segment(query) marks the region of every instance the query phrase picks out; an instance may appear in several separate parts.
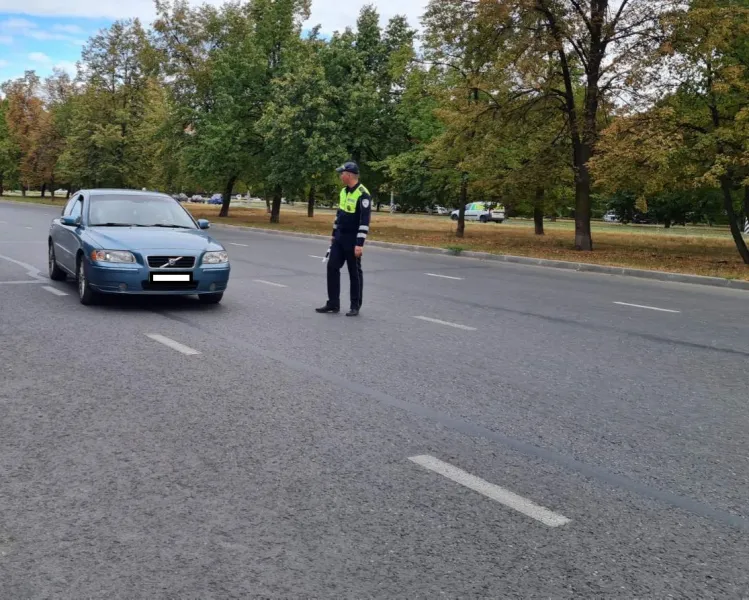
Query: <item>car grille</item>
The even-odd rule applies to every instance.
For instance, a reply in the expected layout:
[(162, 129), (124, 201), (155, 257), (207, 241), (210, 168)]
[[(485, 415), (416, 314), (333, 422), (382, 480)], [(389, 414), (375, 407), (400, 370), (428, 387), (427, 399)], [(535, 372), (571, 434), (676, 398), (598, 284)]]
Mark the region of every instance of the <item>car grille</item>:
[(195, 256), (190, 256), (182, 257), (172, 265), (167, 264), (170, 259), (178, 257), (166, 256), (148, 256), (148, 265), (152, 268), (175, 268), (179, 269), (192, 268), (195, 262)]

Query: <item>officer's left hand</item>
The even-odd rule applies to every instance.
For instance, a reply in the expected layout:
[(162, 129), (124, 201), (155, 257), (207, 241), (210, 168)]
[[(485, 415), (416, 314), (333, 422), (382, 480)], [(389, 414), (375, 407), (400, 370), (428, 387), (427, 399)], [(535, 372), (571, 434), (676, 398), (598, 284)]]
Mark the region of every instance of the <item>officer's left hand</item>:
[(363, 249), (364, 248), (360, 246), (356, 246), (355, 249), (355, 256), (356, 258), (360, 258), (362, 255)]

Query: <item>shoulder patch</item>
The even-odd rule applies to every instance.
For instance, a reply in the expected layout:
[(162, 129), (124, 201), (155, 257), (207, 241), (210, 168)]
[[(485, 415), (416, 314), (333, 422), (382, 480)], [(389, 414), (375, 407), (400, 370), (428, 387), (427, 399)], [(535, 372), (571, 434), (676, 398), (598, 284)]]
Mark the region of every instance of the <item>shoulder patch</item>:
[(362, 201), (362, 205), (365, 209), (369, 207), (370, 203), (370, 201), (368, 198), (364, 198)]

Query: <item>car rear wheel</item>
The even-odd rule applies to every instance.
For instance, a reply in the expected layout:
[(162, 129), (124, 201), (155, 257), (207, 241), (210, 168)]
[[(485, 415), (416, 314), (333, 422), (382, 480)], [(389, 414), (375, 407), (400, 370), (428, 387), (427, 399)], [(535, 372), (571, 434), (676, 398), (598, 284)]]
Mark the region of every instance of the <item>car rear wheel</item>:
[(95, 303), (98, 298), (98, 294), (91, 289), (86, 276), (85, 262), (81, 256), (78, 260), (77, 277), (77, 283), (80, 302), (85, 305), (90, 305)]
[(222, 293), (204, 294), (200, 294), (198, 297), (200, 302), (204, 304), (215, 304), (220, 303), (223, 297), (223, 291)]
[(479, 220), (480, 220), (481, 223), (485, 223), (489, 220), (488, 219), (485, 215), (482, 215)]
[(50, 241), (48, 252), (48, 258), (49, 276), (51, 280), (58, 281), (64, 281), (66, 278), (66, 273), (60, 269), (56, 262), (54, 247)]

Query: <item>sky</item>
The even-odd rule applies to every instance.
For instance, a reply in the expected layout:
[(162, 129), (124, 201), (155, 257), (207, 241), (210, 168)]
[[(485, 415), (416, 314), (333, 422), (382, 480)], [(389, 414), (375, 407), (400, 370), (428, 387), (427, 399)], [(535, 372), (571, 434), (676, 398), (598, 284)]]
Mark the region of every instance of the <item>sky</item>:
[[(147, 0), (0, 0), (0, 82), (21, 77), (26, 70), (34, 70), (42, 78), (52, 73), (55, 66), (75, 75), (75, 64), (87, 39), (116, 20), (137, 17), (147, 26), (155, 16), (153, 1)], [(366, 4), (373, 4), (379, 12), (383, 27), (390, 17), (398, 14), (405, 15), (412, 27), (419, 28), (421, 16), (426, 8), (427, 0), (312, 0), (312, 14), (304, 29), (320, 24), (323, 32), (329, 34), (349, 26), (354, 27), (360, 10)], [(222, 0), (209, 0), (209, 4), (220, 4)], [(199, 0), (190, 0), (190, 4), (197, 4)]]

